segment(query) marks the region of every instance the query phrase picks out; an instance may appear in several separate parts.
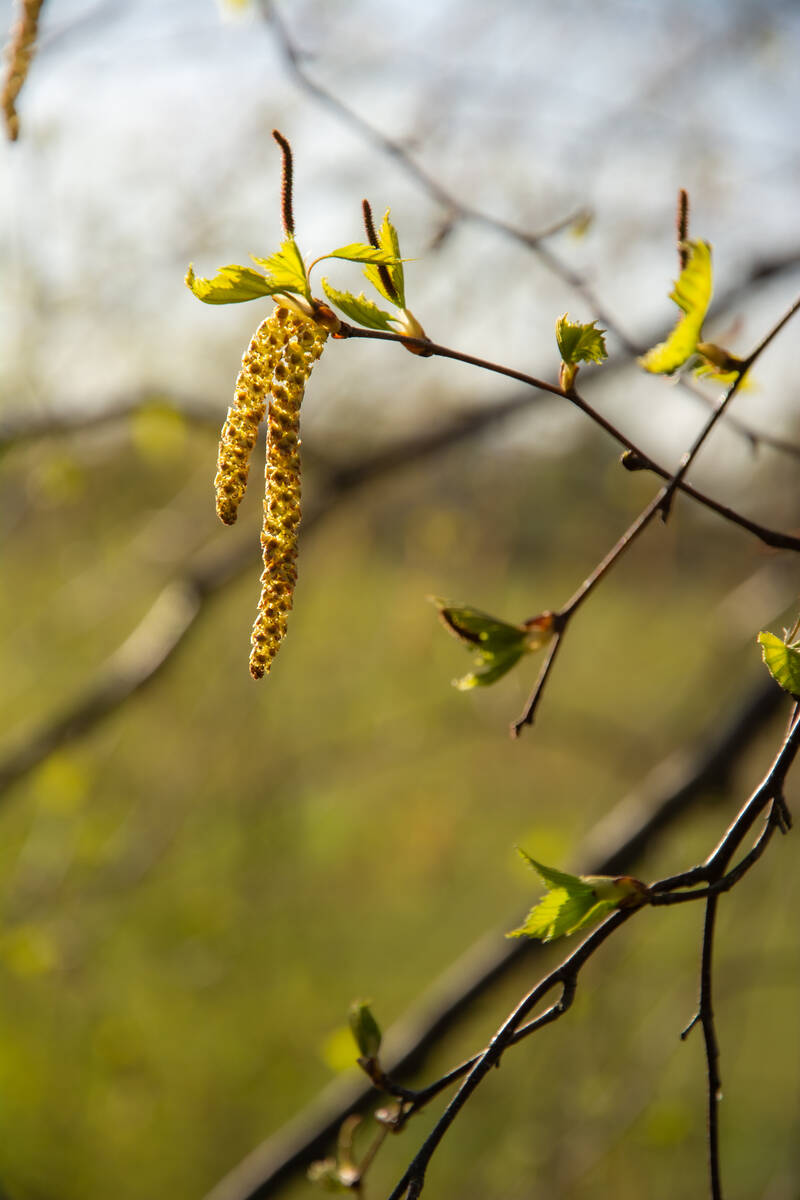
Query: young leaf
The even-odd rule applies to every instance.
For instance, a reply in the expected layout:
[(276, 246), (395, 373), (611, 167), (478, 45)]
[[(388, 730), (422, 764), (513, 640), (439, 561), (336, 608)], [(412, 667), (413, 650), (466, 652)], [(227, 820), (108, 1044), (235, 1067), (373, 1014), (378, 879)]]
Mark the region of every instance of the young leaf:
[(503, 652), (490, 653), (484, 650), (479, 651), (474, 660), (477, 665), (477, 670), (453, 681), (453, 685), (457, 690), (464, 691), (469, 690), (477, 686), (488, 686), (500, 679), (518, 662), (524, 652), (524, 648), (513, 648)]
[(311, 301), (311, 293), (305, 266), (297, 244), (291, 236), (282, 242), (280, 251), (265, 259), (251, 255), (252, 260), (267, 270), (269, 283), (273, 286), (275, 291), (293, 292), (303, 295), (307, 300)]
[(378, 242), (381, 249), (394, 260), (392, 264), (387, 263), (387, 270), (396, 295), (386, 288), (380, 274), (374, 266), (366, 266), (363, 273), (368, 280), (385, 299), (401, 308), (405, 308), (404, 274), (397, 231), (390, 221), (390, 210), (387, 208), (378, 235)]
[(508, 624), (481, 611), (470, 607), (460, 607), (449, 605), (441, 599), (433, 598), (433, 602), (439, 610), (440, 619), (453, 635), (469, 645), (483, 644), (485, 648), (495, 652), (500, 649), (521, 644), (527, 633), (525, 626)]
[(212, 278), (197, 278), (191, 264), (185, 277), (185, 283), (199, 299), (208, 304), (225, 304), (249, 301), (260, 297), (273, 295), (277, 291), (282, 290), (261, 274), (249, 268), (237, 265), (230, 265), (219, 268), (216, 276)]
[(538, 649), (549, 640), (553, 632), (553, 614), (546, 613), (525, 624), (511, 625), (474, 608), (453, 606), (440, 599), (432, 598), (439, 611), (440, 619), (451, 633), (475, 652), (474, 662), (479, 669), (453, 682), (458, 691), (494, 683), (510, 670), (524, 654)]
[(690, 241), (682, 244), (688, 249), (689, 256), (686, 265), (681, 272), (670, 297), (682, 311), (677, 323), (667, 339), (653, 348), (639, 359), (639, 364), (647, 371), (658, 374), (671, 374), (695, 352), (712, 293), (711, 249), (708, 243), (700, 241)]
[(326, 258), (337, 258), (349, 261), (371, 264), (380, 264), (388, 266), (398, 264), (398, 259), (394, 252), (381, 247), (377, 248), (367, 243), (353, 243), (330, 252), (319, 259)]
[(779, 686), (794, 696), (800, 699), (800, 642), (789, 645), (775, 635), (767, 631), (763, 631), (758, 634), (758, 643), (761, 644), (763, 660), (768, 670)]
[(362, 294), (356, 297), (351, 293), (339, 291), (331, 286), (324, 277), (321, 282), (324, 291), (329, 300), (345, 314), (351, 321), (369, 328), (393, 331), (390, 323), (393, 319), (390, 314), (380, 309)]
[(375, 1059), (379, 1052), (382, 1039), (382, 1032), (372, 1012), (368, 1001), (358, 1000), (351, 1004), (349, 1012), (349, 1021), (352, 1034), (361, 1055), (368, 1059)]
[(627, 876), (574, 876), (539, 863), (521, 850), (522, 856), (539, 875), (548, 890), (546, 895), (529, 913), (521, 927), (510, 932), (507, 936), (528, 936), (547, 941), (579, 931), (618, 908), (644, 904), (648, 893), (646, 886), (639, 881)]
[(559, 351), (564, 362), (568, 364), (576, 364), (580, 362), (602, 362), (607, 356), (607, 352), (604, 335), (606, 331), (597, 328), (597, 321), (586, 324), (572, 323), (568, 321), (566, 312), (556, 323), (556, 335)]

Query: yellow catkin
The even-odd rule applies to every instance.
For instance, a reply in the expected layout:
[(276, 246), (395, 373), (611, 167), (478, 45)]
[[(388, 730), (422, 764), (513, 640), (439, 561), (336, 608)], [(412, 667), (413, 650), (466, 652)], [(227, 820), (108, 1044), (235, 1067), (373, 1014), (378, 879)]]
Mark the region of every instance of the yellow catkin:
[(16, 101), (25, 81), (34, 52), (40, 11), (44, 0), (22, 0), (19, 16), (12, 28), (8, 45), (6, 49), (6, 67), (3, 78), (0, 99), (8, 138), (13, 141), (17, 139), (19, 134), (19, 119), (16, 109)]
[(272, 317), (288, 335), (275, 367), (271, 381), (267, 435), (266, 487), (261, 539), (264, 567), (261, 579), (261, 595), (251, 640), (250, 672), (255, 679), (268, 672), (285, 634), (297, 576), (296, 563), (301, 491), (299, 417), (305, 386), (314, 364), (322, 352), (328, 331), (320, 325), (285, 308), (277, 307)]
[(217, 514), (225, 525), (233, 525), (248, 482), (250, 456), (257, 439), (259, 425), (264, 417), (273, 374), (290, 332), (284, 323), (279, 323), (274, 313), (259, 326), (243, 356), (241, 369), (237, 378), (233, 405), (229, 409), (221, 433), (216, 474), (214, 482)]

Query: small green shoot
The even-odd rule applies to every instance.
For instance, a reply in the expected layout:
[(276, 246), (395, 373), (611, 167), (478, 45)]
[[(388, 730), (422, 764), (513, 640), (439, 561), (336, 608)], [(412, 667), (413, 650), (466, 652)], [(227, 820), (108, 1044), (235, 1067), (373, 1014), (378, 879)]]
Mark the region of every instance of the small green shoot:
[(554, 614), (546, 612), (528, 622), (518, 625), (506, 623), (475, 608), (449, 605), (446, 601), (431, 597), (438, 610), (440, 618), (447, 629), (474, 653), (475, 671), (453, 682), (453, 686), (462, 691), (478, 686), (488, 686), (501, 678), (526, 654), (542, 648), (554, 634)]
[(522, 926), (505, 935), (509, 937), (526, 936), (547, 942), (576, 932), (589, 926), (618, 908), (637, 907), (647, 902), (648, 888), (640, 881), (629, 876), (574, 876), (543, 865), (520, 849), (521, 856), (537, 873), (547, 889), (547, 893), (528, 914)]
[(351, 1031), (361, 1056), (366, 1059), (374, 1061), (377, 1057), (380, 1049), (382, 1038), (382, 1032), (371, 1010), (369, 1001), (363, 1000), (356, 1000), (351, 1005), (349, 1011), (349, 1022)]
[(568, 322), (568, 314), (564, 313), (556, 322), (556, 339), (562, 359), (559, 382), (563, 390), (567, 393), (573, 387), (578, 368), (580, 362), (600, 363), (608, 356), (605, 341), (605, 330), (598, 329), (596, 320), (586, 324)]

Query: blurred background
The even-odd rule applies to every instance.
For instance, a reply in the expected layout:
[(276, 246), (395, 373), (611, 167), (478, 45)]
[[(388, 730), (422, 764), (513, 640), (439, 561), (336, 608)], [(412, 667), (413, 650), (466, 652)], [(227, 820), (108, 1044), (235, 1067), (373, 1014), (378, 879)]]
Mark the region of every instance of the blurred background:
[[(213, 511), (216, 441), (244, 347), (269, 305), (205, 307), (182, 284), (190, 260), (199, 274), (275, 250), (280, 236), (278, 127), (294, 144), (297, 240), (308, 257), (361, 237), (360, 199), (392, 211), (405, 256), (409, 304), (434, 340), (556, 381), (556, 317), (608, 324), (609, 364), (580, 373), (585, 398), (672, 468), (708, 412), (701, 397), (638, 371), (631, 351), (654, 343), (673, 319), (675, 192), (690, 190), (693, 235), (713, 242), (717, 305), (705, 333), (745, 353), (792, 302), (800, 284), (798, 7), (774, 2), (472, 2), (212, 4), (212, 0), (47, 0), (38, 53), (19, 101), (21, 140), (0, 145), (0, 527), (2, 531), (0, 824), (0, 1194), (19, 1200), (198, 1199), (260, 1142), (303, 1109), (355, 1056), (343, 1028), (351, 999), (367, 995), (387, 1027), (486, 932), (516, 926), (540, 891), (513, 848), (568, 866), (593, 825), (676, 750), (721, 727), (763, 677), (754, 634), (793, 621), (798, 592), (792, 560), (683, 499), (668, 524), (651, 528), (576, 619), (533, 731), (507, 739), (539, 667), (530, 659), (494, 688), (461, 695), (449, 686), (470, 661), (436, 621), (431, 593), (517, 621), (562, 604), (654, 493), (653, 479), (618, 468), (619, 448), (558, 400), (459, 364), (362, 341), (331, 343), (310, 382), (303, 409), (305, 519), (290, 632), (269, 678), (256, 686), (246, 670), (259, 572), (260, 470), (256, 464), (236, 530), (222, 529)], [(694, 905), (641, 915), (593, 960), (570, 1016), (512, 1053), (462, 1113), (430, 1170), (430, 1197), (669, 1197), (706, 1188), (702, 1039), (677, 1039), (695, 1006), (701, 913)], [(765, 861), (722, 905), (716, 974), (723, 1075), (723, 1170), (735, 1197), (800, 1198), (800, 1054), (797, 838), (774, 841)], [(797, 327), (790, 326), (758, 363), (753, 387), (735, 398), (742, 427), (717, 428), (692, 473), (695, 484), (772, 528), (798, 530)], [(784, 706), (742, 748), (726, 786), (707, 789), (636, 865), (644, 878), (684, 869), (706, 853), (776, 752), (788, 712)], [(564, 944), (507, 974), (453, 1026), (415, 1078), (422, 1082), (480, 1047)], [(380, 1152), (366, 1194), (386, 1196), (438, 1111), (436, 1107)], [(314, 1193), (301, 1171), (273, 1192), (288, 1199)], [(356, 268), (325, 265), (337, 286), (361, 288)], [(520, 237), (565, 225), (532, 249)], [(0, 0), (0, 25), (8, 30), (17, 7)]]

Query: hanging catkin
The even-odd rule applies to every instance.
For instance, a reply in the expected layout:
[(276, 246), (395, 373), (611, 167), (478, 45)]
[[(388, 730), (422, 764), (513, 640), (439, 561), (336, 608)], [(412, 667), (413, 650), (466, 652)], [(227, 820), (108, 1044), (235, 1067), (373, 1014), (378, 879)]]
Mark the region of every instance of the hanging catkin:
[(257, 328), (243, 357), (241, 369), (236, 381), (234, 403), (229, 409), (221, 432), (216, 476), (214, 481), (217, 513), (221, 521), (228, 526), (236, 522), (238, 509), (247, 485), (251, 452), (256, 442), (260, 424), (264, 417), (274, 371), (289, 334), (287, 326), (276, 318), (277, 310)]
[(264, 567), (261, 577), (261, 595), (251, 640), (250, 672), (254, 678), (261, 678), (269, 669), (285, 634), (297, 576), (296, 563), (301, 494), (299, 416), (306, 383), (314, 364), (322, 352), (328, 333), (322, 325), (280, 305), (269, 319), (281, 330), (282, 339), (274, 329), (275, 343), (271, 343), (279, 353), (271, 372), (267, 438), (266, 483), (261, 541)]

